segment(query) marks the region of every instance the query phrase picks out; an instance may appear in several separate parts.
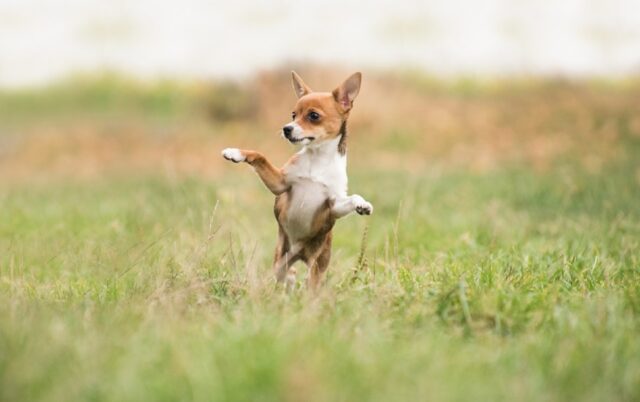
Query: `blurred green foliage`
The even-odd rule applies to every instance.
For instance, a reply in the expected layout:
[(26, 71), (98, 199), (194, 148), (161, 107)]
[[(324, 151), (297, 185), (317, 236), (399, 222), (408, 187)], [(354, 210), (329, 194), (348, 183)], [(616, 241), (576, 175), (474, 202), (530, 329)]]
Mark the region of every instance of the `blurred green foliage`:
[(163, 117), (198, 113), (202, 113), (216, 121), (224, 122), (253, 117), (255, 107), (246, 89), (240, 84), (232, 82), (197, 82), (183, 84), (172, 81), (156, 81), (149, 83), (134, 80), (115, 74), (107, 74), (99, 76), (75, 77), (43, 88), (8, 90), (0, 90), (0, 118), (6, 121), (56, 117), (99, 116), (110, 116), (116, 115), (133, 116)]

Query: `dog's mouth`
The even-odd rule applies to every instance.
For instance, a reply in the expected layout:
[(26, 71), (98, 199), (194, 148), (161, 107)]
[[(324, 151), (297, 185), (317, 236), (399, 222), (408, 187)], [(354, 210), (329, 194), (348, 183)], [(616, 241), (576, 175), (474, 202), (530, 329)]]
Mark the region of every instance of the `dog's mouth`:
[(307, 137), (294, 138), (296, 137), (287, 138), (287, 140), (291, 143), (298, 143), (308, 140), (307, 144), (315, 140), (315, 137), (311, 136), (305, 136)]

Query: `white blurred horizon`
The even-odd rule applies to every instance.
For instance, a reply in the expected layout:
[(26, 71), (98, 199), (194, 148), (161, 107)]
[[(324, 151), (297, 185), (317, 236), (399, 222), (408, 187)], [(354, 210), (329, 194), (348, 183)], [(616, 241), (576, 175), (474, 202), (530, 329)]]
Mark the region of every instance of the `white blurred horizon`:
[(192, 0), (183, 2), (142, 0), (131, 1), (115, 0), (0, 0), (0, 88), (41, 85), (73, 75), (104, 71), (115, 71), (143, 79), (172, 78), (184, 79), (241, 78), (260, 70), (302, 63), (311, 63), (361, 69), (418, 69), (437, 76), (476, 76), (545, 75), (577, 77), (623, 77), (640, 74), (640, 2), (632, 0), (511, 1), (507, 0), (455, 1), (446, 2), (411, 0), (387, 2), (375, 1), (259, 1), (237, 0), (231, 2)]

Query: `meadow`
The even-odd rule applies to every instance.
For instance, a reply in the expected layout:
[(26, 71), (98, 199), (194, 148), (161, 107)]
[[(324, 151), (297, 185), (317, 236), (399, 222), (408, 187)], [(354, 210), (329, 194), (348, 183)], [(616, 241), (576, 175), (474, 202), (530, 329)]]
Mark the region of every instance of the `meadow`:
[[(316, 296), (304, 289), (305, 269), (298, 268), (298, 288), (289, 294), (275, 287), (270, 268), (276, 232), (271, 196), (248, 167), (224, 163), (219, 151), (226, 146), (255, 147), (282, 164), (293, 150), (277, 135), (295, 100), (285, 71), (272, 71), (241, 82), (170, 82), (141, 83), (115, 76), (77, 78), (44, 88), (0, 92), (0, 401), (638, 401), (640, 395), (640, 83), (554, 80), (438, 81), (414, 72), (367, 74), (350, 123), (349, 150), (350, 191), (364, 196), (376, 207), (372, 217), (350, 216), (336, 224), (332, 260), (325, 285)], [(310, 68), (302, 74), (312, 87), (330, 89), (344, 73)]]

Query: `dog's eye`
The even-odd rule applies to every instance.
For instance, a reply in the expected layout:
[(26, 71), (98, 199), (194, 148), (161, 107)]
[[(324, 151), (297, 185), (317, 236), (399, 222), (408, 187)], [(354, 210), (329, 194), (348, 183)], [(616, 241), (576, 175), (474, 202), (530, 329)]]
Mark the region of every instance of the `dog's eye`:
[(318, 113), (311, 111), (308, 115), (308, 119), (313, 122), (316, 121), (318, 121), (320, 119), (320, 115)]
[(295, 120), (296, 116), (296, 113), (294, 112), (292, 112), (292, 120)]

